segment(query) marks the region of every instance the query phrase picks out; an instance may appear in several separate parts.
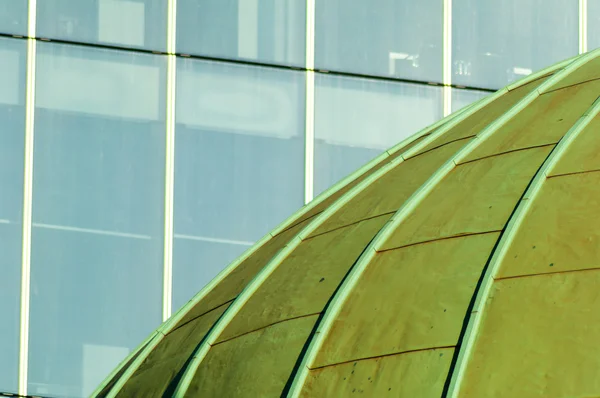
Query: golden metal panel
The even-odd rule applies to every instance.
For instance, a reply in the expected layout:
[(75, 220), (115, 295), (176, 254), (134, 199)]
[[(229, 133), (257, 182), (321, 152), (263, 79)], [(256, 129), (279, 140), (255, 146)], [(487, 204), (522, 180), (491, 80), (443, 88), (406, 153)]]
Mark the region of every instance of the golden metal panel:
[(473, 306), (468, 316), (465, 320), (464, 333), (456, 356), (456, 360), (447, 384), (448, 388), (446, 395), (451, 398), (457, 398), (464, 379), (465, 370), (480, 332), (482, 321), (486, 313), (485, 309), (488, 302), (493, 297), (492, 293), (496, 275), (515, 237), (517, 231), (522, 227), (525, 217), (531, 208), (531, 204), (536, 200), (540, 191), (547, 179), (548, 173), (560, 158), (579, 135), (600, 112), (600, 97), (587, 112), (574, 125), (561, 140), (536, 174), (503, 232), (502, 237), (495, 248), (480, 282), (480, 286), (474, 299)]
[(393, 160), (399, 157), (406, 151), (418, 144), (436, 130), (435, 129), (428, 133), (416, 139), (391, 155), (378, 163), (369, 170), (358, 177), (354, 180), (333, 193), (319, 204), (305, 214), (298, 222), (306, 220), (318, 214), (331, 205), (338, 199), (371, 175)]
[(434, 347), (456, 345), (467, 309), (476, 285), (492, 249), (500, 233), (491, 233), (437, 241), (379, 253), (368, 267), (341, 310), (316, 358), (313, 366), (317, 367), (365, 358)]
[(301, 393), (301, 397), (346, 397), (354, 395), (372, 397), (440, 398), (454, 350), (450, 348), (419, 351), (347, 363), (311, 370)]
[(233, 398), (238, 397), (279, 397), (282, 392), (300, 353), (316, 321), (318, 316), (314, 315), (279, 323), (268, 327), (213, 346), (200, 366), (191, 383), (187, 392), (188, 396)]
[(341, 208), (336, 214), (321, 225), (311, 236), (313, 236), (372, 217), (394, 212), (445, 162), (460, 148), (465, 145), (466, 141), (459, 141), (444, 146), (408, 160), (399, 164), (376, 181)]
[(599, 95), (600, 91), (600, 80), (582, 84), (547, 93), (540, 96), (496, 132), (464, 160), (467, 161), (509, 151), (543, 145), (557, 143), (561, 138), (589, 108)]
[(161, 397), (177, 374), (194, 352), (196, 347), (227, 308), (230, 304), (226, 304), (197, 318), (167, 334), (144, 361), (124, 386), (118, 395), (124, 397), (138, 396), (149, 397)]
[(107, 384), (102, 388), (97, 390), (97, 396), (102, 397), (106, 397), (126, 371), (138, 357), (142, 352), (154, 335), (151, 335), (138, 349), (133, 351), (129, 354), (130, 356), (125, 363), (123, 363), (121, 367), (114, 373)]
[(218, 341), (228, 340), (235, 336), (261, 328), (277, 322), (296, 317), (321, 312), (329, 299), (346, 274), (375, 235), (392, 215), (384, 215), (326, 233), (303, 241), (263, 284), (244, 306), (219, 337)]
[(453, 236), (499, 230), (503, 228), (531, 179), (551, 151), (552, 147), (543, 147), (519, 151), (462, 164), (458, 166), (443, 180), (434, 189), (412, 213), (404, 221), (383, 245), (381, 249), (389, 249), (425, 241)]
[(372, 396), (448, 397), (583, 397), (600, 396), (600, 348), (595, 344), (600, 331), (600, 289), (600, 153), (599, 149), (600, 107), (600, 49), (557, 65), (553, 78), (548, 69), (512, 85), (399, 144), (335, 185), (272, 232), (216, 278), (179, 312), (148, 338), (145, 347), (117, 373), (122, 377), (104, 382), (96, 392), (122, 396), (210, 396), (218, 397), (275, 396), (346, 396), (360, 393)]
[(600, 131), (600, 116), (596, 116), (571, 145), (563, 156), (552, 170), (549, 175), (554, 175), (580, 172), (594, 170), (600, 170), (600, 134), (597, 133)]
[(600, 58), (596, 58), (589, 61), (581, 66), (563, 79), (555, 85), (548, 90), (555, 90), (566, 87), (600, 78)]
[(525, 218), (522, 226), (516, 233), (511, 246), (497, 274), (497, 278), (502, 278), (522, 275), (539, 274), (600, 267), (600, 172), (592, 172), (551, 178), (547, 179)]
[(600, 378), (597, 373), (600, 368), (600, 346), (597, 341), (600, 334), (600, 271), (589, 271), (556, 274), (501, 280), (495, 283), (494, 290), (485, 310), (482, 327), (466, 370), (463, 386), (459, 393), (459, 397), (533, 397), (600, 397)]
[(471, 137), (476, 135), (491, 123), (505, 113), (528, 94), (545, 82), (551, 76), (548, 75), (518, 87), (501, 96), (480, 110), (471, 115), (424, 148), (419, 154), (453, 141), (467, 137)]
[(267, 264), (269, 260), (291, 240), (310, 220), (306, 220), (277, 235), (268, 241), (254, 253), (239, 265), (203, 299), (183, 317), (178, 326), (184, 324), (197, 317), (235, 298), (260, 270)]

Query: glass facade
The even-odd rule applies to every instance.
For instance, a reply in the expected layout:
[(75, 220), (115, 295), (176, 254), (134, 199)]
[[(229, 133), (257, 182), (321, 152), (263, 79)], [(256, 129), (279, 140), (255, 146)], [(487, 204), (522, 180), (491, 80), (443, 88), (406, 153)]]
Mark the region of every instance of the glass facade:
[(452, 4), (452, 83), (464, 86), (498, 89), (539, 69), (578, 54), (578, 2), (570, 0), (514, 0), (502, 1), (454, 0)]
[(19, 35), (25, 35), (27, 32), (27, 20), (28, 0), (6, 0), (0, 2), (0, 33)]
[[(453, 0), (451, 20), (452, 41), (444, 40), (444, 1), (385, 0), (348, 5), (340, 0), (193, 0), (65, 0), (0, 0), (0, 273), (3, 277), (0, 292), (0, 392), (53, 396), (87, 397), (104, 377), (172, 311), (176, 311), (236, 257), (310, 199), (310, 182), (316, 195), (385, 150), (451, 111), (457, 110), (524, 75), (578, 52), (579, 16), (587, 14), (575, 2), (564, 0), (488, 3), (471, 0)], [(597, 24), (600, 12), (596, 2), (588, 2), (588, 48), (600, 46)], [(31, 276), (22, 288), (21, 273)], [(444, 50), (453, 61), (444, 63)], [(172, 279), (172, 291), (164, 284)]]
[(22, 227), (23, 175), (24, 152), (25, 107), (26, 57), (25, 41), (0, 38), (0, 95), (0, 168), (0, 273), (1, 277), (0, 302), (0, 357), (0, 391), (16, 391), (18, 362), (19, 318)]
[(31, 266), (31, 287), (29, 392), (41, 395), (74, 396), (89, 395), (101, 380), (100, 373), (108, 371), (161, 320), (164, 199), (164, 126), (166, 66), (164, 57), (42, 42), (38, 44), (36, 83), (33, 219)]
[(306, 5), (304, 0), (178, 0), (177, 5), (178, 20), (177, 25), (177, 51), (181, 53), (221, 58), (246, 60), (287, 65), (303, 66), (305, 54)]
[(299, 72), (210, 62), (191, 59), (179, 59), (177, 71), (177, 86), (174, 231), (174, 307), (179, 308), (226, 265), (303, 204), (304, 154), (304, 74)]
[(167, 2), (163, 0), (100, 0), (92, 1), (70, 0), (45, 0), (37, 2), (37, 33), (39, 37), (79, 42), (92, 43), (139, 48), (158, 51), (166, 51), (167, 35)]
[(590, 50), (600, 47), (600, 1), (587, 1), (588, 8), (587, 31), (587, 43)]
[(409, 1), (405, 0), (380, 0), (376, 2), (354, 2), (350, 8), (345, 0), (316, 1), (315, 26), (315, 66), (319, 69), (350, 72), (369, 75), (398, 77), (406, 79), (436, 82), (442, 82), (442, 28), (443, 22), (442, 1), (434, 0)]
[(442, 117), (442, 95), (440, 87), (325, 75), (317, 75), (315, 83), (315, 158), (314, 193), (318, 194), (336, 182), (395, 144)]

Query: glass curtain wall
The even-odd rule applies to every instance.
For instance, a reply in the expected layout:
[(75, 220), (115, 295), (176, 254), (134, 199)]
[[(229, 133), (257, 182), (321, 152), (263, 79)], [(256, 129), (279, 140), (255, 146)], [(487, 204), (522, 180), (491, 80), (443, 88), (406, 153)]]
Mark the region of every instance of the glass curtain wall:
[(296, 71), (210, 62), (192, 59), (180, 59), (177, 68), (178, 90), (177, 90), (175, 179), (173, 287), (173, 306), (178, 309), (230, 262), (303, 204), (304, 157), (304, 111), (305, 107), (304, 74)]
[[(578, 2), (563, 0), (491, 1), (453, 0), (451, 62), (444, 65), (443, 0), (384, 0), (372, 2), (315, 1), (314, 26), (307, 26), (307, 0), (177, 0), (175, 25), (168, 26), (168, 0), (37, 0), (36, 18), (28, 18), (28, 0), (0, 0), (0, 271), (3, 279), (0, 291), (0, 391), (48, 396), (86, 397), (111, 370), (163, 320), (163, 305), (169, 299), (163, 290), (164, 278), (172, 274), (172, 311), (176, 311), (234, 259), (303, 204), (305, 181), (312, 181), (315, 196), (394, 144), (443, 116), (442, 75), (451, 71), (451, 107), (454, 111), (525, 75), (578, 52)], [(21, 291), (21, 271), (27, 264), (21, 246), (29, 228), (23, 226), (24, 205), (32, 209), (29, 291)], [(600, 47), (598, 2), (588, 2), (588, 48)], [(167, 190), (167, 141), (174, 132), (174, 192)], [(20, 321), (29, 320), (28, 359), (19, 364)], [(307, 61), (314, 54), (314, 98), (307, 97)], [(35, 31), (37, 49), (34, 58), (27, 57), (28, 31)], [(174, 224), (172, 253), (165, 251), (165, 225)], [(29, 133), (33, 135), (33, 152), (26, 154), (26, 114), (32, 115)], [(19, 391), (19, 366), (27, 372), (27, 389)], [(24, 176), (26, 155), (33, 155), (33, 175)], [(23, 297), (30, 299), (29, 313), (20, 314), (20, 302)], [(170, 80), (175, 84), (174, 104), (167, 104)], [(173, 195), (173, 218), (165, 209), (165, 198)], [(33, 180), (32, 196), (24, 197), (24, 181)], [(305, 175), (305, 160), (313, 159), (314, 175)], [(35, 85), (27, 86), (27, 70), (35, 71)], [(167, 110), (174, 105), (174, 125), (168, 125)], [(171, 76), (167, 65), (170, 56), (177, 56)], [(306, 144), (307, 132), (313, 128), (314, 142)], [(314, 111), (314, 125), (306, 125), (307, 115)], [(30, 109), (26, 103), (27, 92), (35, 96)]]
[(345, 0), (316, 1), (315, 26), (315, 66), (319, 69), (349, 72), (370, 75), (385, 76), (430, 82), (442, 82), (442, 32), (443, 2), (439, 0), (422, 0), (418, 1), (392, 0), (365, 1), (353, 2), (351, 7)]
[(315, 125), (314, 194), (319, 194), (333, 184), (397, 143), (442, 117), (441, 87), (439, 87), (318, 74), (315, 83)]
[(167, 35), (166, 25), (167, 2), (163, 0), (104, 0), (88, 1), (66, 0), (43, 0), (37, 2), (37, 23), (36, 28), (38, 37), (80, 42), (130, 47), (159, 51), (166, 51)]
[(177, 51), (181, 53), (228, 59), (254, 61), (304, 67), (305, 50), (306, 6), (305, 0), (177, 0)]
[(0, 2), (0, 33), (4, 34), (25, 35), (27, 32), (27, 20), (28, 0), (11, 0), (9, 1), (4, 1)]
[(458, 85), (482, 88), (498, 89), (533, 72), (574, 55), (578, 54), (578, 2), (571, 0), (496, 0), (490, 1), (468, 0), (452, 0), (452, 82)]
[(587, 24), (587, 39), (588, 49), (592, 50), (600, 47), (600, 1), (594, 0), (588, 0), (587, 3), (587, 13), (588, 17)]
[(29, 393), (42, 395), (87, 396), (108, 372), (161, 321), (164, 202), (165, 111), (166, 63), (162, 56), (40, 42), (37, 50), (31, 272), (31, 296), (29, 350)]
[(26, 52), (26, 41), (0, 38), (0, 110), (0, 183), (0, 320), (0, 391), (16, 391), (17, 381), (19, 334), (19, 319), (22, 225), (23, 181), (25, 112)]

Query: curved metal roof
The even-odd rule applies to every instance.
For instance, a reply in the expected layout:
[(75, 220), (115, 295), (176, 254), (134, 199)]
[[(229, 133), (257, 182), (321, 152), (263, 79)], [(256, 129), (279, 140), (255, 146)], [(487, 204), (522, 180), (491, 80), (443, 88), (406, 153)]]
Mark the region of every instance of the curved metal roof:
[(334, 396), (361, 393), (371, 396), (439, 397), (600, 396), (600, 349), (596, 341), (600, 330), (600, 139), (600, 52), (596, 51), (563, 62), (520, 81), (452, 115), (397, 145), (308, 204), (238, 259), (152, 335), (97, 389), (97, 396), (209, 396), (213, 397)]

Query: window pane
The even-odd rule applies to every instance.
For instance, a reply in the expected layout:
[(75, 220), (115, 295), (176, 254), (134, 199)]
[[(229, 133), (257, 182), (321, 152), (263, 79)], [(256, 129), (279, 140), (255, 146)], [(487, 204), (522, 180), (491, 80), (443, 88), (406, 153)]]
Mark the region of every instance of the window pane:
[(315, 81), (315, 168), (314, 187), (316, 195), (392, 146), (442, 117), (441, 88), (424, 85), (415, 85), (317, 74)]
[(92, 1), (70, 0), (43, 0), (37, 2), (37, 35), (46, 38), (140, 48), (162, 51), (166, 50), (166, 40), (167, 0), (100, 0)]
[(588, 31), (588, 50), (592, 50), (596, 48), (600, 47), (600, 1), (596, 0), (587, 2), (588, 10), (588, 21), (587, 25)]
[(344, 0), (316, 1), (316, 22), (315, 63), (317, 68), (322, 69), (385, 76), (392, 76), (409, 79), (440, 82), (442, 78), (442, 0), (422, 0), (416, 1), (396, 0), (358, 1), (352, 2), (351, 6)]
[(0, 196), (0, 273), (1, 277), (0, 300), (0, 354), (0, 391), (17, 392), (17, 377), (19, 337), (21, 248), (22, 232), (22, 206), (25, 118), (25, 109), (26, 49), (24, 40), (0, 38), (0, 88), (0, 126)]
[(452, 88), (452, 107), (451, 111), (454, 112), (459, 110), (466, 106), (487, 96), (493, 94), (488, 92), (483, 91), (473, 90), (456, 89)]
[(299, 72), (277, 70), (255, 67), (230, 65), (187, 59), (178, 59), (178, 74), (175, 176), (174, 253), (174, 309), (179, 308), (231, 261), (303, 204), (304, 151), (304, 75)]
[(22, 35), (27, 35), (27, 8), (28, 0), (5, 0), (0, 2), (0, 33), (4, 33)]
[(305, 50), (305, 0), (177, 0), (177, 51), (181, 53), (235, 59), (241, 59), (280, 64), (303, 66)]
[(453, 0), (453, 26), (453, 83), (466, 86), (497, 89), (527, 75), (578, 53), (578, 2), (571, 0), (511, 0), (501, 1)]
[(31, 277), (31, 321), (29, 363), (29, 392), (33, 394), (65, 396), (87, 396), (112, 369), (161, 322), (164, 192), (165, 92), (166, 68), (165, 57), (38, 42), (37, 61)]

